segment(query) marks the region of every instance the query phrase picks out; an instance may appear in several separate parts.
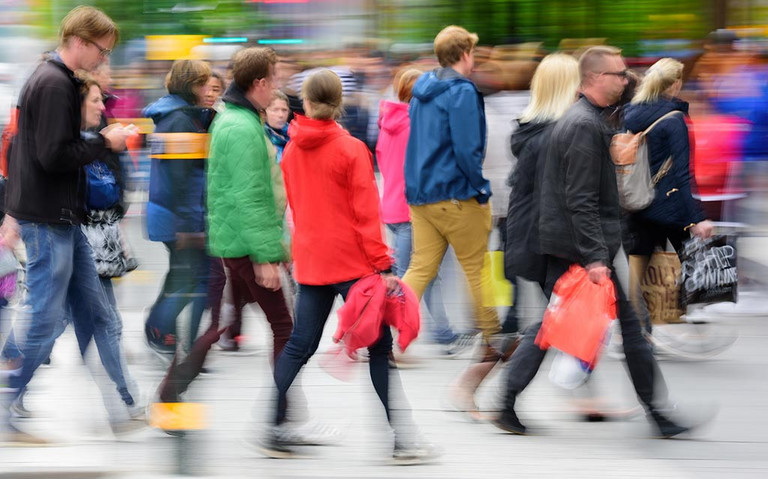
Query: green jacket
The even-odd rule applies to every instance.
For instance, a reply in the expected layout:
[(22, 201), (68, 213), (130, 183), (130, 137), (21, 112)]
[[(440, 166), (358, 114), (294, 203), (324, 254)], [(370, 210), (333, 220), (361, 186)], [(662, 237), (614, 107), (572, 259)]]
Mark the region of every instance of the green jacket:
[(212, 256), (226, 258), (249, 257), (255, 263), (265, 263), (286, 261), (288, 256), (284, 241), (284, 227), (285, 193), (280, 169), (275, 161), (274, 148), (268, 147), (262, 122), (256, 110), (233, 83), (223, 98), (227, 107), (216, 116), (210, 131), (211, 139), (207, 172), (207, 192), (209, 248)]

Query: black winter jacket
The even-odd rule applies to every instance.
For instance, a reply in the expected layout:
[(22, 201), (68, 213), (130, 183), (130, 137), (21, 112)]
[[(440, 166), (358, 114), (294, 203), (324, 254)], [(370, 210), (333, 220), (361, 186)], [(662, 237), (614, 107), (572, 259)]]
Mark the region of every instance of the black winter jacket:
[(511, 280), (517, 275), (529, 280), (543, 283), (546, 275), (546, 262), (543, 256), (539, 254), (539, 231), (538, 224), (541, 169), (554, 126), (551, 121), (541, 123), (521, 123), (511, 136), (510, 144), (513, 155), (517, 158), (516, 166), (507, 182), (511, 188), (506, 225), (507, 238), (505, 246), (505, 276)]
[(95, 160), (103, 160), (108, 153), (103, 136), (97, 134), (88, 139), (81, 138), (81, 107), (80, 82), (68, 68), (57, 58), (51, 58), (40, 64), (22, 89), (19, 101), (18, 133), (14, 140), (14, 146), (9, 163), (9, 174), (6, 196), (6, 212), (17, 219), (42, 223), (61, 224), (79, 224), (85, 219), (83, 166)]
[(541, 252), (585, 265), (595, 262), (610, 265), (621, 244), (620, 207), (614, 166), (609, 153), (609, 145), (613, 132), (602, 120), (602, 109), (594, 105), (583, 95), (555, 125), (543, 169), (541, 186), (539, 228)]
[[(673, 156), (673, 166), (666, 176), (660, 180), (656, 187), (656, 193), (653, 203), (647, 208), (634, 214), (647, 221), (681, 229), (704, 220), (705, 216), (697, 200), (693, 198), (691, 185), (695, 183), (690, 171), (689, 162), (690, 152), (689, 130), (683, 115), (676, 115), (659, 123), (646, 137), (651, 174), (655, 175), (669, 156)], [(627, 129), (635, 133), (644, 130), (660, 117), (672, 111), (681, 111), (687, 118), (688, 110), (688, 103), (674, 98), (661, 98), (655, 102), (626, 105), (625, 124)]]

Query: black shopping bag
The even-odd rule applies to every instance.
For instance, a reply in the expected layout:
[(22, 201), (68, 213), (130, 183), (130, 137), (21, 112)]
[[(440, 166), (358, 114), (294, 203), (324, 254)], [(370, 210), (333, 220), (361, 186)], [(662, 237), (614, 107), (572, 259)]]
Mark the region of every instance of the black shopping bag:
[(736, 302), (738, 284), (736, 238), (732, 236), (719, 235), (707, 239), (693, 238), (685, 243), (681, 257), (681, 290), (680, 299), (683, 307), (692, 304), (728, 302)]

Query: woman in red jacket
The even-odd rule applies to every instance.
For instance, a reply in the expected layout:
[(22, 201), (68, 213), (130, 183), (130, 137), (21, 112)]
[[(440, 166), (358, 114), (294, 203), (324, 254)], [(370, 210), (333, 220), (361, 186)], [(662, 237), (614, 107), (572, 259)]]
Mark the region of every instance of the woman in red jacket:
[[(271, 457), (284, 458), (294, 456), (289, 434), (284, 434), (287, 409), (286, 394), (301, 368), (316, 351), (336, 296), (340, 295), (344, 298), (358, 279), (377, 273), (385, 277), (390, 290), (397, 287), (396, 279), (391, 271), (392, 262), (382, 235), (377, 191), (370, 152), (364, 143), (354, 138), (335, 121), (341, 113), (342, 85), (338, 76), (330, 70), (321, 70), (305, 80), (302, 92), (304, 109), (308, 117), (297, 115), (290, 128), (291, 142), (286, 146), (281, 164), (289, 203), (293, 213), (295, 227), (292, 245), (294, 276), (299, 285), (295, 308), (294, 328), (290, 338), (274, 367), (274, 376), (278, 392), (274, 425), (260, 445), (261, 452)], [(392, 349), (392, 337), (388, 327), (383, 325), (380, 340), (369, 349), (369, 365), (371, 378), (391, 425), (389, 402), (390, 376), (389, 359)], [(425, 459), (433, 455), (429, 449), (418, 445), (395, 430), (394, 459), (411, 462)]]

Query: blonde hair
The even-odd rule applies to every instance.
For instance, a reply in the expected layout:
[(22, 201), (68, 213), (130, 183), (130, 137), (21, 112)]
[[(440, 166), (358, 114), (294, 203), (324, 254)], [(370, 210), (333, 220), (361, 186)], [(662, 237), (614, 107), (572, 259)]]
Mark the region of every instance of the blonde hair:
[(62, 20), (60, 26), (60, 41), (62, 45), (67, 45), (71, 37), (78, 37), (89, 42), (111, 34), (114, 38), (114, 43), (117, 43), (119, 36), (119, 29), (112, 19), (102, 11), (94, 7), (81, 5), (71, 10)]
[(554, 53), (545, 57), (538, 66), (531, 81), (531, 100), (528, 106), (523, 112), (520, 118), (520, 123), (554, 121), (560, 118), (574, 102), (580, 85), (579, 63), (573, 56), (563, 53)]
[(308, 77), (304, 82), (302, 89), (302, 97), (312, 105), (310, 118), (319, 120), (338, 119), (342, 114), (342, 83), (338, 75), (334, 72), (328, 69), (322, 69)]
[(621, 55), (621, 50), (615, 47), (609, 46), (593, 46), (584, 51), (579, 60), (579, 68), (582, 84), (586, 84), (589, 73), (601, 73), (604, 66), (604, 61), (605, 57), (616, 56)]
[(656, 100), (665, 92), (678, 81), (682, 80), (684, 65), (680, 62), (671, 58), (662, 58), (655, 63), (648, 69), (635, 94), (631, 101), (632, 104), (651, 102)]
[(434, 50), (437, 57), (438, 61), (442, 67), (449, 67), (460, 61), (464, 53), (470, 53), (477, 43), (479, 39), (477, 33), (471, 33), (459, 26), (452, 25), (446, 27), (438, 33), (434, 41)]
[(172, 65), (171, 69), (166, 76), (165, 83), (166, 88), (169, 94), (174, 94), (179, 96), (192, 105), (198, 104), (200, 100), (192, 89), (195, 87), (202, 87), (207, 83), (212, 74), (212, 70), (209, 64), (200, 60), (176, 60)]
[(396, 83), (396, 90), (399, 101), (406, 103), (409, 103), (412, 97), (412, 88), (416, 81), (423, 73), (422, 71), (414, 68), (411, 68), (400, 73), (399, 78)]
[(289, 107), (290, 105), (289, 99), (286, 94), (281, 91), (277, 89), (274, 89), (271, 95), (270, 101), (270, 105), (275, 101), (277, 100), (284, 101)]

